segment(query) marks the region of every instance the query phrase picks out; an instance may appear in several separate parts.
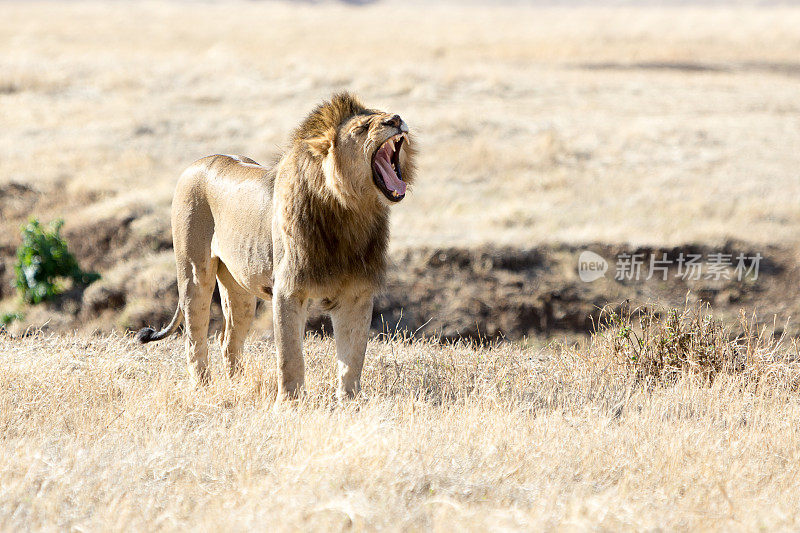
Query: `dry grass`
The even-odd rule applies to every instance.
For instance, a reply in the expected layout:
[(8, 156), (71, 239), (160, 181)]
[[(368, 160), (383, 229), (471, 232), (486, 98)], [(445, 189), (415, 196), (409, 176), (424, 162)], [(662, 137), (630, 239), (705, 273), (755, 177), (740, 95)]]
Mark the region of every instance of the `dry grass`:
[[(627, 308), (621, 311), (607, 308), (602, 311), (597, 334), (593, 336), (592, 351), (610, 347), (611, 358), (614, 362), (632, 371), (636, 380), (649, 386), (659, 383), (670, 383), (688, 373), (708, 382), (713, 381), (719, 374), (734, 374), (745, 375), (748, 386), (778, 386), (794, 392), (800, 390), (799, 375), (795, 371), (800, 360), (800, 339), (775, 334), (775, 324), (771, 330), (766, 325), (759, 325), (757, 317), (741, 310), (737, 327), (732, 327), (713, 315), (710, 306), (699, 303), (694, 305), (685, 305), (683, 309), (644, 306), (634, 309)], [(777, 363), (792, 362), (788, 367)]]
[[(354, 528), (423, 529), (548, 528), (740, 530), (798, 528), (800, 503), (800, 405), (794, 387), (800, 374), (794, 349), (761, 340), (746, 366), (710, 380), (691, 372), (645, 384), (616, 351), (613, 336), (598, 335), (589, 349), (558, 347), (533, 352), (505, 342), (486, 349), (395, 341), (370, 343), (363, 398), (341, 407), (334, 403), (333, 342), (311, 338), (307, 341), (308, 397), (299, 407), (276, 413), (271, 410), (276, 387), (273, 345), (265, 341), (247, 344), (245, 376), (232, 381), (222, 376), (217, 352), (214, 380), (207, 388), (192, 389), (182, 367), (180, 338), (142, 348), (129, 338), (36, 337), (0, 340), (0, 521), (4, 529), (126, 529), (325, 530)], [(719, 337), (714, 349), (729, 349)]]
[(4, 2), (0, 28), (0, 184), (11, 179), (40, 187), (57, 184), (64, 198), (47, 208), (51, 214), (68, 214), (66, 226), (88, 225), (108, 214), (150, 216), (168, 228), (168, 209), (175, 180), (189, 162), (208, 153), (243, 153), (267, 162), (302, 116), (333, 90), (352, 89), (371, 105), (399, 111), (417, 132), (421, 148), (420, 180), (415, 192), (394, 211), (393, 246), (460, 245), (490, 242), (527, 246), (542, 241), (651, 243), (719, 242), (731, 237), (753, 242), (798, 242), (800, 216), (795, 200), (800, 194), (800, 126), (797, 121), (800, 72), (799, 9), (794, 7), (574, 8), (378, 4), (359, 8), (339, 4), (114, 2)]

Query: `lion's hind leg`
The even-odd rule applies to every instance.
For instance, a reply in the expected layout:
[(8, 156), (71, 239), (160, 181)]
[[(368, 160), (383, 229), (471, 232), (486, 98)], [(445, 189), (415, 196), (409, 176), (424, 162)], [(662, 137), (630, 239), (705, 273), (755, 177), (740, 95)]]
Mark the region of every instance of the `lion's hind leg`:
[(186, 326), (186, 347), (187, 365), (190, 375), (198, 382), (204, 384), (209, 381), (208, 356), (208, 332), (210, 313), (210, 308), (212, 301), (217, 259), (212, 257), (206, 265), (201, 265), (190, 263), (191, 274), (178, 277), (180, 283), (184, 284), (180, 291)]
[(217, 270), (217, 276), (225, 325), (221, 341), (221, 347), (228, 374), (232, 377), (241, 370), (240, 365), (240, 357), (244, 342), (251, 327), (256, 309), (256, 298), (239, 285), (230, 273), (224, 263), (220, 261)]
[(187, 367), (191, 377), (202, 384), (209, 380), (208, 361), (208, 331), (210, 310), (216, 278), (218, 258), (212, 255), (211, 246), (214, 233), (214, 217), (206, 196), (206, 166), (198, 163), (186, 170), (178, 181), (172, 208), (173, 246), (175, 252), (179, 301), (185, 319)]

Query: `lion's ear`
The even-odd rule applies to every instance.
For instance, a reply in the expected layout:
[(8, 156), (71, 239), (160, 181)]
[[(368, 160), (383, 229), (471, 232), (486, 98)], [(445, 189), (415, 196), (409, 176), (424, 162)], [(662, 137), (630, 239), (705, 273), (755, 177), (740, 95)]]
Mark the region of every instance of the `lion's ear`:
[(328, 154), (333, 144), (335, 132), (331, 131), (327, 131), (323, 135), (305, 140), (311, 151), (317, 155), (324, 157)]

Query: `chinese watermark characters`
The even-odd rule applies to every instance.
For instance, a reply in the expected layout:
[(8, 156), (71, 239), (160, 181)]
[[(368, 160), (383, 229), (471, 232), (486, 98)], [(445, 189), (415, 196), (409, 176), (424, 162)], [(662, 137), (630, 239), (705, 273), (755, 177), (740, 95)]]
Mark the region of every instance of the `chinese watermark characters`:
[[(653, 279), (665, 281), (671, 277), (688, 281), (708, 280), (713, 281), (729, 281), (758, 280), (759, 268), (763, 257), (761, 253), (754, 254), (713, 252), (705, 254), (680, 252), (672, 255), (666, 252), (640, 253), (624, 253), (617, 254), (614, 266), (614, 279), (618, 281), (648, 281)], [(578, 261), (578, 275), (583, 282), (591, 282), (603, 277), (609, 269), (609, 264), (602, 256), (590, 251), (585, 251), (580, 254)]]

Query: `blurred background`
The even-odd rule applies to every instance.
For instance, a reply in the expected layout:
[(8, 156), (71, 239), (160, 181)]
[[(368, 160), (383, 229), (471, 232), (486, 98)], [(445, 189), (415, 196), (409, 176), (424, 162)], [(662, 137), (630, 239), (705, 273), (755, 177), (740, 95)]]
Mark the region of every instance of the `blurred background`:
[[(392, 268), (387, 290), (376, 300), (374, 330), (407, 330), (450, 338), (506, 338), (536, 343), (555, 338), (580, 338), (592, 329), (600, 307), (625, 303), (681, 305), (685, 299), (706, 301), (725, 320), (735, 320), (741, 308), (787, 334), (798, 334), (790, 319), (800, 311), (800, 5), (772, 2), (374, 2), (35, 2), (0, 1), (0, 312), (10, 331), (39, 327), (52, 331), (103, 332), (161, 325), (171, 317), (177, 298), (169, 216), (172, 193), (180, 172), (194, 160), (211, 153), (243, 154), (269, 164), (303, 116), (335, 90), (353, 90), (371, 107), (398, 112), (416, 133), (420, 152), (418, 184), (392, 214)], [(82, 269), (101, 275), (89, 286), (64, 279), (59, 295), (38, 306), (22, 302), (16, 288), (20, 228), (33, 216), (44, 224), (63, 217), (62, 234)], [(686, 279), (676, 259), (682, 255), (699, 255), (706, 267), (715, 253), (732, 259), (729, 275)], [(608, 271), (591, 283), (580, 278), (579, 256), (588, 249), (606, 260)], [(642, 276), (617, 276), (625, 254), (644, 258)], [(737, 279), (735, 257), (762, 257), (757, 273)], [(646, 278), (650, 257), (669, 259), (667, 273)], [(257, 334), (269, 334), (269, 305), (264, 305)]]

